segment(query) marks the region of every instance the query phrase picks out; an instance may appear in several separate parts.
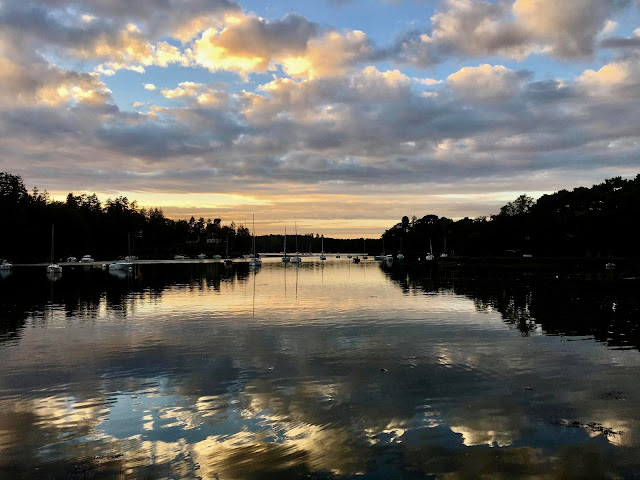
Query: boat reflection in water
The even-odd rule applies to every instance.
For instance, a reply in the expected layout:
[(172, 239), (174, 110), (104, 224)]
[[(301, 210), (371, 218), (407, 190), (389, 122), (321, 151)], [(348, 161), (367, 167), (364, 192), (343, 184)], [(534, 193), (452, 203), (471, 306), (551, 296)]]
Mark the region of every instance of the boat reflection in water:
[(0, 279), (0, 411), (0, 478), (73, 478), (81, 473), (87, 478), (377, 478), (630, 478), (640, 470), (639, 353), (637, 281), (626, 279), (621, 271), (585, 276), (523, 272), (498, 274), (445, 269), (443, 265), (413, 270), (404, 265), (362, 262), (358, 267), (339, 260), (305, 261), (289, 275), (289, 288), (280, 258), (265, 259), (259, 271), (239, 262), (226, 269), (220, 262), (136, 266), (135, 275), (115, 276), (107, 271), (70, 269), (55, 282), (27, 269), (14, 269), (12, 276)]

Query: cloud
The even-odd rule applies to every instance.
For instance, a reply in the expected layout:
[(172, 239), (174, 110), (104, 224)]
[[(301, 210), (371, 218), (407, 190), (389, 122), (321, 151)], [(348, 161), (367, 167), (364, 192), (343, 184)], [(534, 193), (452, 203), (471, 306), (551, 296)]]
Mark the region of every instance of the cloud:
[(607, 25), (610, 16), (630, 3), (629, 1), (613, 0), (570, 0), (562, 2), (557, 2), (553, 0), (517, 0), (513, 6), (513, 12), (520, 27), (534, 39), (541, 42), (550, 49), (552, 55), (562, 58), (573, 58), (593, 55), (595, 49), (595, 41), (598, 35)]
[[(389, 48), (378, 48), (364, 30), (338, 30), (295, 14), (274, 20), (247, 13), (227, 2), (186, 1), (175, 19), (162, 17), (175, 2), (139, 2), (66, 1), (44, 2), (6, 0), (0, 10), (0, 121), (3, 168), (13, 169), (40, 184), (73, 172), (74, 185), (93, 182), (97, 172), (115, 184), (154, 189), (161, 185), (184, 191), (211, 189), (211, 178), (225, 178), (218, 188), (227, 191), (259, 183), (273, 189), (346, 189), (407, 189), (410, 184), (425, 189), (458, 182), (477, 185), (489, 178), (526, 180), (536, 175), (544, 176), (546, 185), (561, 185), (568, 173), (595, 180), (637, 170), (640, 123), (639, 57), (632, 47), (637, 37), (603, 37), (614, 34), (612, 16), (627, 4), (605, 0), (588, 12), (569, 12), (564, 4), (536, 9), (534, 5), (547, 6), (547, 2), (449, 0), (432, 16), (432, 28), (401, 33)], [(588, 57), (597, 45), (620, 48), (609, 61), (595, 60), (574, 79), (549, 78), (492, 58), (476, 58), (496, 55), (520, 60), (533, 53), (571, 60)], [(109, 78), (124, 67), (141, 73), (140, 84), (161, 94), (159, 105), (127, 99), (127, 108), (119, 109), (114, 100), (122, 98), (121, 77)], [(233, 72), (250, 81), (240, 87), (202, 79), (217, 71)], [(158, 79), (150, 65), (171, 69), (166, 78), (185, 80), (174, 84)], [(449, 61), (433, 73), (401, 68), (404, 63), (426, 68), (443, 61)], [(271, 73), (271, 81), (255, 73)], [(589, 10), (591, 0), (580, 3)]]
[(630, 70), (628, 64), (617, 62), (615, 63), (607, 64), (597, 71), (593, 70), (587, 70), (578, 78), (578, 82), (589, 88), (610, 87), (625, 83), (630, 77)]
[(606, 64), (598, 70), (589, 69), (583, 72), (576, 81), (576, 85), (584, 91), (587, 95), (604, 97), (609, 100), (620, 99), (624, 99), (631, 100), (634, 94), (640, 94), (640, 56), (636, 55)]
[(623, 48), (628, 47), (635, 48), (640, 47), (640, 28), (638, 28), (633, 31), (633, 37), (613, 37), (604, 39), (601, 43), (601, 46), (605, 48)]
[(309, 78), (343, 75), (353, 68), (357, 63), (367, 58), (373, 52), (367, 37), (363, 32), (355, 30), (343, 33), (332, 31), (318, 38), (312, 39), (303, 55), (290, 56), (282, 59), (283, 70), (291, 76)]
[(191, 82), (181, 82), (176, 89), (164, 89), (159, 92), (167, 99), (181, 99), (186, 100), (192, 103), (214, 107), (219, 109), (227, 106), (229, 101), (229, 95), (225, 91), (212, 88), (201, 83)]
[(0, 104), (5, 106), (30, 105), (39, 104), (56, 105), (72, 102), (81, 102), (87, 104), (104, 104), (111, 101), (111, 92), (100, 79), (98, 74), (90, 73), (83, 73), (64, 69), (50, 64), (38, 54), (21, 51), (19, 46), (7, 41), (5, 36), (0, 35), (0, 82), (2, 86), (0, 93)]
[(267, 71), (276, 59), (301, 53), (306, 49), (308, 41), (316, 32), (316, 26), (299, 15), (288, 15), (282, 20), (270, 22), (264, 19), (253, 16), (227, 16), (225, 25), (221, 29), (211, 28), (207, 29), (195, 42), (193, 48), (193, 57), (196, 63), (207, 68), (212, 71), (223, 70), (234, 71), (245, 76), (249, 73)]
[(465, 67), (447, 77), (447, 84), (457, 93), (469, 99), (476, 100), (495, 100), (511, 97), (518, 93), (521, 87), (522, 73), (517, 72), (500, 65), (493, 66), (485, 64), (477, 67)]
[(443, 10), (435, 13), (431, 19), (433, 27), (432, 39), (443, 49), (470, 56), (491, 55), (502, 55), (515, 58), (524, 58), (533, 51), (534, 47), (530, 43), (525, 32), (509, 18), (511, 8), (507, 2), (501, 1), (494, 3), (486, 1), (458, 0), (448, 0)]
[(166, 98), (171, 99), (179, 98), (189, 96), (194, 96), (202, 92), (205, 87), (203, 84), (192, 82), (181, 82), (177, 88), (171, 90), (165, 89), (161, 90), (161, 94)]
[(317, 26), (299, 15), (288, 15), (282, 20), (270, 21), (254, 16), (228, 16), (225, 26), (221, 29), (211, 28), (207, 30), (194, 43), (192, 57), (195, 63), (212, 71), (225, 70), (236, 72), (246, 79), (249, 74), (274, 70), (279, 66), (289, 75), (298, 78), (309, 78), (340, 75), (346, 72), (373, 52), (366, 35), (361, 30), (340, 32), (333, 30), (319, 32)]
[(617, 25), (611, 18), (630, 4), (630, 0), (571, 0), (560, 2), (553, 0), (499, 0), (495, 2), (484, 0), (445, 0), (443, 7), (431, 16), (432, 31), (408, 31), (397, 38), (391, 51), (392, 58), (399, 62), (420, 66), (427, 66), (451, 55), (466, 57), (495, 56), (523, 60), (531, 54), (544, 54), (563, 59), (576, 59), (594, 56), (599, 37), (611, 34)]
[(188, 60), (180, 48), (161, 39), (166, 38), (187, 39), (186, 28), (193, 35), (198, 32), (192, 30), (196, 24), (203, 30), (229, 13), (239, 11), (237, 5), (223, 0), (208, 2), (204, 0), (194, 0), (178, 3), (173, 0), (168, 0), (162, 4), (149, 0), (132, 3), (119, 1), (105, 2), (98, 0), (84, 0), (78, 4), (71, 0), (64, 0), (47, 5), (31, 0), (5, 0), (0, 11), (0, 25), (7, 33), (6, 37), (21, 45), (23, 49), (42, 50), (43, 46), (60, 58), (105, 62), (95, 70), (108, 76), (123, 68), (143, 72), (145, 66), (156, 65), (164, 67), (172, 63), (187, 64)]

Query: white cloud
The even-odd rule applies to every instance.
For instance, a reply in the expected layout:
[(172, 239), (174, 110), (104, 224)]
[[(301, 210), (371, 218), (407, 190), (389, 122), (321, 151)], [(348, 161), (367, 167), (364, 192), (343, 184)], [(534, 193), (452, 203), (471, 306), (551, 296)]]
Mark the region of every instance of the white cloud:
[(493, 100), (510, 97), (518, 93), (521, 85), (521, 79), (519, 73), (500, 65), (492, 66), (488, 64), (484, 64), (477, 67), (465, 67), (450, 75), (447, 79), (447, 84), (457, 93), (469, 99), (489, 101), (487, 100)]

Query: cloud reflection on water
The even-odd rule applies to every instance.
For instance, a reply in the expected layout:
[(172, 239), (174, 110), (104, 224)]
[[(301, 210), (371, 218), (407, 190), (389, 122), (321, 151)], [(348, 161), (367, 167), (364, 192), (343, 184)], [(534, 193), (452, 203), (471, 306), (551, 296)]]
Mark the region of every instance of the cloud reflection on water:
[[(237, 266), (231, 272), (185, 267), (161, 271), (151, 267), (139, 277), (112, 283), (101, 276), (64, 277), (52, 288), (36, 292), (26, 310), (3, 324), (0, 358), (5, 366), (0, 381), (0, 445), (0, 472), (16, 470), (33, 474), (34, 467), (67, 473), (78, 467), (136, 477), (268, 478), (268, 473), (287, 479), (309, 474), (337, 477), (366, 473), (419, 472), (442, 478), (466, 478), (483, 472), (491, 478), (560, 478), (573, 470), (591, 479), (619, 475), (637, 468), (640, 393), (634, 383), (640, 367), (637, 351), (616, 351), (589, 340), (572, 342), (558, 336), (530, 335), (510, 327), (515, 311), (524, 312), (529, 322), (549, 322), (549, 318), (537, 318), (535, 304), (521, 304), (518, 291), (507, 301), (512, 283), (496, 283), (496, 288), (461, 278), (431, 276), (428, 295), (420, 295), (423, 273), (400, 274), (410, 293), (399, 287), (396, 270), (386, 274), (372, 263), (358, 269), (345, 263), (323, 266), (310, 264), (299, 270), (268, 264), (255, 276)], [(94, 286), (76, 292), (77, 279)], [(476, 311), (474, 300), (491, 307)]]

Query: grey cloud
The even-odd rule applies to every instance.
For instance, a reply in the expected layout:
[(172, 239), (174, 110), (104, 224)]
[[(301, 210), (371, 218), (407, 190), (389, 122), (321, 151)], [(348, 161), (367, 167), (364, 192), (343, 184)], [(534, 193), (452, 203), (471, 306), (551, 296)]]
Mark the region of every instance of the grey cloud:
[(606, 39), (601, 42), (601, 46), (604, 48), (636, 48), (640, 47), (640, 37), (614, 37)]
[(572, 98), (577, 98), (578, 95), (574, 88), (569, 87), (556, 80), (548, 80), (544, 81), (539, 81), (526, 84), (523, 90), (523, 98), (527, 101), (535, 102), (537, 104), (549, 104), (555, 102), (568, 100)]
[[(183, 24), (192, 18), (202, 15), (221, 13), (227, 11), (241, 11), (236, 1), (226, 0), (124, 0), (43, 0), (39, 3), (44, 3), (52, 8), (69, 9), (85, 14), (92, 14), (99, 18), (105, 18), (117, 19), (122, 22), (128, 22), (141, 23), (149, 35), (154, 36), (165, 34), (167, 29), (175, 28)], [(18, 4), (23, 0), (17, 0)]]
[[(564, 59), (574, 59), (592, 56), (598, 45), (597, 38), (607, 20), (630, 5), (630, 0), (584, 0), (585, 6), (576, 9), (573, 3), (544, 0), (538, 9), (517, 8), (513, 0), (502, 0), (495, 2), (481, 0), (472, 2), (461, 2), (445, 1), (432, 17), (432, 29), (407, 31), (399, 34), (391, 47), (378, 50), (378, 55), (392, 59), (401, 64), (408, 64), (424, 68), (452, 56), (465, 57), (498, 56), (521, 59), (547, 48), (545, 54)], [(607, 48), (637, 46), (635, 39), (608, 39), (599, 44)]]
[(221, 38), (223, 44), (233, 51), (238, 52), (249, 49), (265, 49), (272, 51), (301, 50), (305, 48), (309, 39), (317, 33), (317, 26), (299, 14), (289, 14), (281, 20), (269, 21), (255, 17), (247, 18), (245, 22), (227, 30)]
[[(83, 24), (81, 29), (79, 25), (72, 25), (68, 14), (62, 14), (48, 10), (41, 5), (27, 1), (9, 2), (0, 10), (0, 26), (20, 34), (20, 41), (30, 40), (34, 42), (44, 41), (49, 44), (67, 47), (73, 47), (92, 42), (102, 36), (113, 34), (118, 26), (104, 19), (99, 19)], [(41, 45), (32, 45), (36, 47)]]
[(110, 149), (130, 156), (146, 158), (150, 160), (163, 159), (187, 155), (194, 156), (212, 152), (213, 148), (206, 136), (191, 134), (188, 130), (154, 123), (149, 123), (133, 127), (111, 126), (102, 127), (97, 133), (97, 137)]
[(421, 35), (428, 35), (428, 33), (417, 30), (404, 31), (396, 37), (392, 46), (385, 50), (380, 51), (379, 55), (382, 57), (387, 56), (399, 63), (412, 65), (423, 68), (442, 61), (442, 57), (440, 52), (435, 44), (422, 42)]
[[(4, 116), (0, 124), (5, 135), (18, 135), (27, 146), (31, 137), (62, 143), (74, 138), (97, 153), (86, 164), (108, 170), (113, 156), (125, 159), (136, 157), (150, 164), (157, 160), (187, 172), (194, 163), (210, 167), (213, 176), (225, 176), (227, 188), (250, 181), (313, 184), (338, 179), (354, 183), (393, 184), (447, 181), (476, 178), (505, 177), (531, 172), (590, 167), (595, 170), (614, 165), (633, 167), (633, 156), (627, 151), (611, 152), (611, 142), (638, 140), (640, 121), (637, 97), (604, 103), (575, 88), (553, 81), (528, 83), (509, 101), (478, 105), (466, 103), (442, 88), (437, 96), (424, 98), (413, 90), (399, 87), (391, 97), (384, 89), (370, 89), (360, 83), (345, 79), (320, 79), (296, 84), (290, 93), (274, 91), (269, 93), (258, 124), (239, 110), (248, 104), (231, 101), (227, 110), (194, 107), (162, 110), (158, 120), (121, 112), (109, 105), (101, 107), (109, 119), (106, 125), (85, 106), (69, 112), (65, 109), (15, 110)], [(340, 113), (333, 118), (314, 115), (316, 108), (330, 104)], [(198, 189), (198, 174), (186, 189)], [(611, 122), (611, 118), (625, 118), (625, 123)]]

